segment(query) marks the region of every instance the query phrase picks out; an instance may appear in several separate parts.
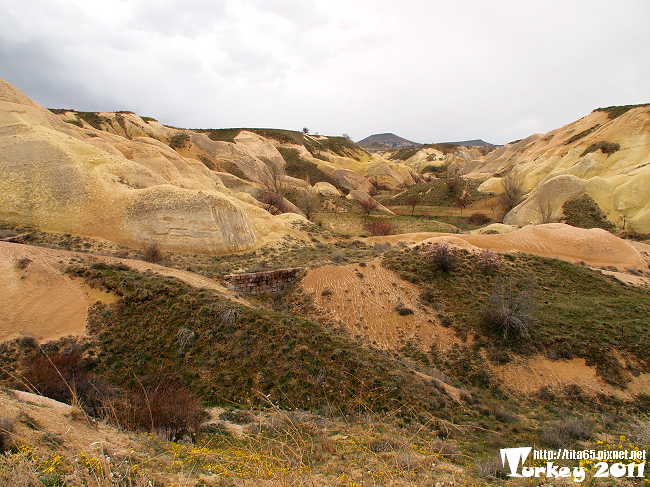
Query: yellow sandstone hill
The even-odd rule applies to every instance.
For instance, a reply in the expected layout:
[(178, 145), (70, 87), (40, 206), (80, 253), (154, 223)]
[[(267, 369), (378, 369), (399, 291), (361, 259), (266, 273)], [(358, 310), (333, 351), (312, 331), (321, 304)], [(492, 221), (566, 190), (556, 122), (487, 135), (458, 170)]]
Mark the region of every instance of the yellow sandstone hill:
[(566, 202), (586, 194), (595, 200), (610, 221), (640, 233), (650, 233), (650, 105), (600, 108), (577, 121), (543, 135), (536, 134), (524, 140), (509, 144), (464, 165), (462, 171), (466, 176), (488, 178), (479, 188), (480, 192), (503, 193), (502, 177), (513, 173), (525, 196), (525, 200), (506, 215), (504, 223), (518, 225), (541, 222), (545, 213), (550, 213), (550, 219), (555, 220), (562, 216), (562, 207)]
[[(154, 240), (163, 248), (207, 252), (233, 252), (257, 247), (268, 241), (290, 234), (300, 237), (301, 233), (293, 229), (293, 223), (304, 220), (296, 214), (273, 216), (263, 209), (246, 193), (236, 193), (227, 188), (217, 172), (211, 170), (199, 160), (182, 156), (166, 144), (175, 131), (152, 121), (146, 122), (134, 114), (100, 114), (102, 126), (87, 116), (94, 125), (65, 112), (59, 117), (32, 101), (11, 85), (0, 79), (0, 219), (7, 223), (32, 226), (43, 230), (101, 238), (134, 248)], [(259, 170), (265, 163), (253, 153), (262, 150), (279, 164), (282, 159), (270, 144), (263, 147), (213, 142), (207, 148), (229, 160), (241, 161)]]

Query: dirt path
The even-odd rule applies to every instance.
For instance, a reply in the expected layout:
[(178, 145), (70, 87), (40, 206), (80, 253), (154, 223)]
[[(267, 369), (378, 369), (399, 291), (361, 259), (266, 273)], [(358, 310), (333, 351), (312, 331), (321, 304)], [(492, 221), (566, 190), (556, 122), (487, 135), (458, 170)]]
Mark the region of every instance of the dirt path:
[[(422, 304), (419, 299), (419, 288), (413, 284), (402, 280), (394, 273), (381, 266), (379, 258), (364, 266), (356, 263), (344, 266), (331, 265), (309, 270), (301, 283), (305, 292), (313, 297), (315, 305), (334, 320), (343, 323), (350, 335), (366, 340), (378, 347), (389, 349), (397, 348), (400, 343), (412, 340), (427, 348), (435, 343), (442, 350), (448, 349), (453, 343), (459, 341), (453, 331), (440, 325), (437, 317), (433, 309)], [(412, 314), (401, 315), (396, 309), (400, 303), (403, 307), (413, 310)]]

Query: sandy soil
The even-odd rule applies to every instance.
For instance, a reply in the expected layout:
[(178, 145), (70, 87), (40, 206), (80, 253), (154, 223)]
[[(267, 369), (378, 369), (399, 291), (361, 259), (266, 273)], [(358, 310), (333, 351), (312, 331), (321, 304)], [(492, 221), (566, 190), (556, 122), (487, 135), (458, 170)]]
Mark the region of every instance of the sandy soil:
[(481, 249), (489, 249), (502, 252), (522, 252), (541, 256), (561, 259), (576, 263), (583, 262), (594, 267), (615, 267), (619, 270), (630, 269), (647, 270), (650, 262), (650, 246), (618, 238), (605, 230), (597, 229), (582, 229), (559, 223), (540, 225), (529, 225), (510, 233), (487, 235), (421, 233), (413, 234), (395, 235), (387, 237), (374, 237), (366, 239), (369, 244), (385, 241), (393, 243), (403, 242), (409, 244), (434, 243), (438, 241), (453, 241), (462, 246), (462, 242)]
[[(65, 273), (65, 269), (73, 259), (114, 264), (121, 263), (143, 272), (149, 270), (154, 273), (177, 278), (195, 287), (211, 289), (235, 300), (233, 293), (210, 279), (189, 272), (172, 269), (138, 260), (122, 259), (10, 243), (0, 242), (0, 300), (3, 304), (0, 310), (0, 341), (11, 339), (21, 336), (33, 336), (41, 342), (55, 340), (68, 335), (83, 335), (85, 329), (88, 306), (99, 300), (109, 303), (115, 300), (116, 296), (90, 287), (84, 284), (82, 280), (73, 278)], [(22, 259), (28, 259), (23, 266), (18, 262)]]
[[(440, 325), (434, 310), (421, 304), (419, 300), (419, 288), (413, 284), (402, 280), (393, 272), (382, 267), (378, 258), (363, 267), (358, 264), (342, 266), (331, 265), (309, 270), (302, 282), (303, 291), (312, 296), (315, 304), (321, 311), (335, 321), (341, 322), (352, 336), (368, 341), (378, 348), (396, 348), (400, 342), (412, 340), (427, 348), (435, 343), (442, 351), (447, 349), (454, 343), (460, 341), (451, 330)], [(400, 303), (412, 310), (413, 314), (402, 316), (395, 309)]]
[(578, 385), (584, 392), (592, 394), (602, 393), (628, 399), (640, 393), (647, 393), (650, 389), (650, 374), (641, 374), (632, 381), (625, 390), (618, 389), (602, 381), (596, 374), (595, 369), (586, 365), (584, 358), (577, 358), (570, 360), (563, 360), (553, 361), (540, 357), (530, 359), (520, 358), (513, 362), (502, 366), (491, 365), (492, 370), (504, 381), (504, 387), (520, 393), (531, 394), (538, 392), (542, 387), (546, 386), (556, 390), (572, 384)]
[(32, 429), (16, 421), (13, 436), (24, 444), (37, 444), (41, 442), (45, 432), (52, 437), (59, 438), (63, 449), (73, 448), (84, 452), (89, 456), (96, 457), (105, 453), (111, 455), (116, 454), (127, 455), (131, 453), (136, 445), (126, 435), (105, 424), (87, 421), (81, 412), (65, 404), (28, 393), (20, 393), (17, 398), (13, 393), (0, 391), (0, 410), (6, 418), (19, 418), (22, 414), (26, 414), (36, 422), (38, 429)]

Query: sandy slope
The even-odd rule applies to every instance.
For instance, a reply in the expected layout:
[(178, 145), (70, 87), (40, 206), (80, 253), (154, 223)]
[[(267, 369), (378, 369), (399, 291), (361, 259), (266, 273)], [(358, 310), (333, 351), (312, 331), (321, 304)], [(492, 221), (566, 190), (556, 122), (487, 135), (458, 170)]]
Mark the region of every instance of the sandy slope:
[(374, 237), (366, 239), (368, 243), (387, 241), (394, 243), (400, 242), (430, 244), (439, 241), (447, 241), (458, 245), (489, 249), (504, 252), (517, 251), (546, 257), (557, 258), (576, 263), (582, 262), (595, 267), (615, 267), (622, 270), (630, 268), (642, 270), (647, 270), (650, 253), (650, 246), (633, 242), (619, 238), (604, 230), (598, 229), (583, 229), (564, 224), (555, 223), (542, 225), (529, 225), (510, 233), (487, 235), (425, 233), (398, 235), (387, 237)]
[[(641, 233), (650, 233), (650, 193), (647, 188), (650, 183), (650, 106), (640, 106), (618, 117), (610, 119), (605, 111), (596, 111), (570, 124), (541, 136), (537, 134), (517, 143), (510, 144), (465, 165), (463, 171), (465, 175), (483, 177), (508, 174), (515, 167), (527, 199), (509, 213), (503, 220), (507, 223), (521, 225), (540, 222), (541, 215), (540, 208), (550, 205), (554, 217), (560, 215), (563, 203), (585, 193), (589, 194), (606, 213), (611, 221), (616, 222), (625, 216), (627, 227)], [(500, 177), (491, 177), (480, 186), (478, 190), (498, 194), (504, 191)], [(619, 144), (620, 149), (608, 154), (599, 149), (585, 154), (590, 146), (604, 142)]]
[[(10, 243), (0, 242), (0, 300), (3, 304), (0, 310), (0, 341), (22, 336), (32, 336), (41, 341), (55, 340), (68, 335), (82, 335), (85, 329), (87, 312), (89, 306), (98, 300), (111, 303), (117, 298), (113, 295), (88, 287), (82, 280), (73, 278), (65, 273), (65, 269), (72, 259), (111, 263), (123, 263), (134, 269), (175, 277), (193, 286), (214, 290), (234, 300), (232, 293), (212, 280), (189, 272), (172, 269), (138, 260), (122, 259)], [(30, 260), (26, 268), (20, 269), (17, 264), (19, 260), (25, 258)]]
[[(442, 350), (448, 349), (452, 344), (459, 341), (451, 330), (440, 325), (438, 318), (432, 309), (424, 306), (419, 301), (419, 288), (413, 284), (402, 280), (393, 272), (382, 267), (379, 259), (369, 263), (364, 268), (358, 264), (342, 266), (331, 265), (309, 270), (302, 282), (303, 291), (312, 296), (316, 306), (335, 321), (343, 323), (349, 334), (367, 341), (380, 348), (394, 348), (406, 341), (413, 340), (428, 349), (434, 343)], [(413, 314), (402, 316), (395, 309), (399, 303), (412, 310)]]
[(527, 394), (537, 393), (543, 386), (558, 390), (568, 385), (577, 385), (585, 392), (593, 394), (601, 393), (622, 398), (630, 398), (641, 393), (647, 393), (650, 389), (650, 374), (641, 374), (630, 382), (625, 390), (618, 389), (602, 381), (596, 374), (595, 368), (587, 366), (584, 358), (576, 358), (569, 360), (562, 360), (552, 361), (542, 357), (527, 358), (519, 357), (515, 362), (500, 366), (490, 365), (491, 369), (504, 381), (504, 387), (517, 392)]

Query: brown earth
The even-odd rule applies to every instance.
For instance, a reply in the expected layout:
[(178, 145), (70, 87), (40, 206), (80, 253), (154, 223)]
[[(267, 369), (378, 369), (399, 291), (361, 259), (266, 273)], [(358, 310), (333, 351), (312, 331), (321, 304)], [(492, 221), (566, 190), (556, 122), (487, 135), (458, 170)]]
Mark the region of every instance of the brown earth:
[(88, 307), (96, 301), (113, 302), (117, 296), (90, 287), (65, 273), (66, 267), (75, 261), (102, 262), (109, 264), (121, 263), (142, 272), (149, 271), (158, 274), (177, 278), (193, 286), (213, 290), (231, 299), (237, 300), (233, 293), (214, 281), (199, 275), (142, 261), (95, 255), (10, 243), (0, 242), (0, 301), (4, 304), (0, 310), (0, 342), (22, 336), (32, 336), (40, 341), (51, 341), (70, 335), (84, 335)]
[[(542, 387), (548, 387), (557, 391), (568, 385), (577, 385), (585, 392), (591, 394), (603, 393), (625, 399), (629, 399), (640, 393), (647, 394), (650, 389), (650, 374), (641, 374), (630, 382), (625, 390), (618, 389), (606, 383), (596, 375), (596, 369), (586, 365), (584, 358), (576, 358), (569, 360), (560, 360), (554, 361), (541, 357), (528, 358), (520, 357), (513, 362), (502, 366), (490, 365), (492, 369), (503, 381), (504, 387), (518, 393), (529, 394), (537, 393)], [(489, 364), (488, 359), (485, 364)]]
[(408, 244), (432, 244), (438, 241), (446, 241), (459, 246), (493, 250), (501, 252), (522, 252), (546, 257), (562, 259), (574, 263), (583, 262), (594, 267), (614, 267), (618, 269), (630, 269), (647, 270), (650, 246), (621, 239), (602, 229), (582, 229), (559, 223), (540, 225), (528, 225), (514, 232), (488, 235), (419, 233), (367, 238), (366, 242), (370, 244), (377, 242), (389, 242), (394, 244), (401, 242)]
[[(319, 310), (333, 320), (342, 323), (349, 334), (384, 349), (393, 349), (408, 341), (413, 341), (427, 349), (435, 343), (442, 351), (448, 349), (452, 344), (460, 341), (451, 329), (441, 326), (434, 310), (422, 304), (419, 299), (419, 288), (413, 284), (400, 279), (395, 273), (386, 269), (381, 266), (379, 258), (363, 266), (354, 263), (344, 266), (329, 265), (309, 270), (302, 282), (303, 291), (312, 296), (314, 303)], [(412, 314), (400, 315), (396, 309), (399, 304), (411, 310)]]

